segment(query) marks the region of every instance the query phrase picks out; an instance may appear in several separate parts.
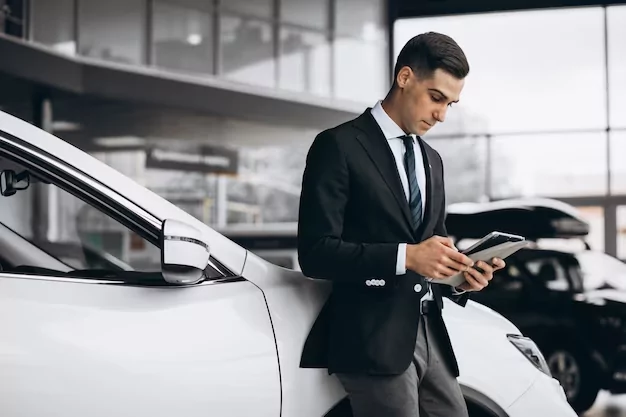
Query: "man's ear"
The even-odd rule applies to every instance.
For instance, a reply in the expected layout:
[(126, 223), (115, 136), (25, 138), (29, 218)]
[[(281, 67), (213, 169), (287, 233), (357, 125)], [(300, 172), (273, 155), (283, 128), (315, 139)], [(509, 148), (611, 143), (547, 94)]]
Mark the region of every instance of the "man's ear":
[(406, 87), (410, 80), (412, 73), (411, 67), (405, 66), (400, 69), (396, 78), (396, 83), (399, 88), (406, 88)]

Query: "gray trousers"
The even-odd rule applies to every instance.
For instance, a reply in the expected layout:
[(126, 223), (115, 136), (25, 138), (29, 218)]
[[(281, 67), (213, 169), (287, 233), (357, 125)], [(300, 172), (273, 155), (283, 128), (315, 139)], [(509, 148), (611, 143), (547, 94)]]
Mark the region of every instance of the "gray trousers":
[(413, 361), (406, 371), (401, 375), (387, 376), (358, 375), (354, 374), (336, 374), (349, 396), (354, 417), (467, 417), (468, 413), (459, 384), (444, 362), (441, 353), (429, 316), (424, 314), (420, 319)]

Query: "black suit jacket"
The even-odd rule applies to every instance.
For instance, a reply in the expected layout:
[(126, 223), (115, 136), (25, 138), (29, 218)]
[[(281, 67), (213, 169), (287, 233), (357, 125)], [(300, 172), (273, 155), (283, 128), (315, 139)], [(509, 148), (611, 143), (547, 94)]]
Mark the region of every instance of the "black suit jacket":
[[(410, 271), (403, 275), (396, 275), (398, 243), (418, 243), (434, 235), (446, 236), (445, 221), (445, 202), (442, 160), (437, 152), (420, 139), (427, 182), (424, 220), (418, 230), (413, 229), (410, 218), (410, 211), (392, 152), (369, 107), (363, 114), (354, 120), (320, 133), (315, 139), (308, 153), (303, 179), (299, 211), (298, 236), (298, 252), (300, 265), (305, 276), (333, 281), (333, 290), (310, 335), (304, 350), (301, 367), (327, 367), (330, 373), (400, 374), (410, 366), (415, 346), (420, 312), (420, 300), (428, 289), (423, 276)], [(458, 376), (458, 368), (441, 315), (435, 313), (435, 319), (447, 362), (454, 374)], [(450, 296), (463, 306), (468, 296), (452, 297), (449, 286), (432, 285), (437, 307), (442, 308), (442, 295)]]

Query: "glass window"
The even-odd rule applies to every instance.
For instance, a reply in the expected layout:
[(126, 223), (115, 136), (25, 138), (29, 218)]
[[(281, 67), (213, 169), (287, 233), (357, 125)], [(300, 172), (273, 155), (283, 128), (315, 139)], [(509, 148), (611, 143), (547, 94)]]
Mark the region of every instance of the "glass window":
[(330, 92), (331, 51), (326, 35), (316, 32), (304, 31), (300, 29), (282, 27), (280, 34), (280, 66), (279, 87), (290, 90), (306, 92), (327, 96)]
[(224, 77), (246, 83), (270, 87), (275, 87), (275, 63), (271, 23), (235, 16), (222, 15), (221, 20), (220, 34), (221, 54), (221, 73)]
[(34, 41), (47, 45), (60, 52), (71, 54), (76, 53), (76, 43), (74, 31), (74, 0), (31, 0), (32, 37)]
[(609, 136), (610, 140), (610, 153), (611, 175), (611, 194), (626, 194), (626, 131), (612, 131)]
[(390, 85), (387, 72), (387, 49), (384, 43), (373, 43), (351, 38), (336, 38), (334, 46), (334, 72), (335, 76), (334, 85), (335, 95), (339, 98), (367, 104), (373, 106), (377, 100), (383, 99)]
[[(487, 143), (485, 137), (474, 138), (468, 137), (455, 139), (434, 139), (426, 141), (439, 152), (443, 160), (444, 168), (446, 195), (446, 205), (460, 202), (480, 202), (487, 198), (486, 181), (486, 169)], [(459, 155), (464, 155), (460, 159)]]
[(338, 34), (345, 35), (356, 38), (360, 38), (367, 41), (386, 41), (385, 21), (386, 11), (386, 2), (383, 0), (335, 0), (335, 9), (336, 20), (335, 27)]
[(201, 8), (203, 2), (197, 1), (192, 3), (197, 3), (201, 6), (195, 8), (193, 4), (187, 5), (173, 4), (169, 2), (157, 1), (153, 7), (153, 23), (154, 61), (157, 66), (172, 69), (211, 74), (213, 73), (213, 27), (212, 14)]
[(533, 135), (499, 136), (492, 138), (491, 153), (491, 168), (492, 194), (497, 197), (532, 196), (548, 196), (555, 197), (605, 194), (607, 190), (607, 141), (605, 132), (599, 133), (576, 133)]
[(107, 1), (95, 0), (81, 0), (79, 10), (79, 54), (117, 62), (137, 64), (144, 63), (145, 50), (146, 16), (146, 5), (144, 0), (111, 0)]
[[(431, 31), (447, 34), (454, 38), (467, 55), (471, 70), (458, 107), (465, 108), (467, 117), (482, 120), (490, 133), (508, 133), (581, 129), (606, 128), (606, 100), (604, 36), (604, 14), (601, 7), (497, 13), (398, 20), (394, 27), (395, 38), (394, 53), (396, 57), (406, 42), (416, 34)], [(465, 129), (477, 124), (464, 124)]]
[(221, 4), (220, 7), (224, 10), (226, 10), (253, 16), (265, 18), (270, 18), (274, 15), (273, 10), (273, 0), (221, 0)]
[[(0, 196), (0, 231), (4, 237), (11, 236), (12, 250), (0, 252), (0, 262), (5, 271), (14, 272), (34, 272), (47, 274), (46, 270), (52, 270), (62, 274), (72, 270), (91, 270), (79, 276), (103, 277), (107, 273), (116, 273), (125, 271), (160, 272), (160, 249), (121, 223), (53, 183), (44, 183), (21, 165), (0, 157), (0, 170), (12, 170), (16, 175), (26, 175), (18, 184), (24, 188), (9, 196)], [(33, 251), (39, 252), (37, 256), (32, 255)]]
[(618, 258), (626, 262), (626, 206), (618, 206), (616, 216), (617, 214), (617, 254)]
[(612, 6), (607, 8), (608, 53), (609, 73), (610, 123), (612, 127), (626, 127), (626, 96), (624, 93), (626, 90), (626, 48), (624, 48), (624, 39), (626, 39), (626, 6)]
[(326, 30), (329, 26), (329, 0), (319, 0), (315, 1), (307, 0), (280, 0), (280, 18), (282, 22), (289, 23), (319, 29)]

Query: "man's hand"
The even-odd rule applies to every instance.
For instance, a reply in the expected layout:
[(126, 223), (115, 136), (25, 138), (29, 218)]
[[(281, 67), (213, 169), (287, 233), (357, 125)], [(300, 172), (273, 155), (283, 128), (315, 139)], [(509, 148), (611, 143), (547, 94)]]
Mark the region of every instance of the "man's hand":
[(454, 246), (451, 239), (438, 236), (434, 236), (418, 244), (407, 245), (406, 254), (406, 268), (415, 272), (425, 277), (435, 279), (442, 279), (447, 278), (456, 274), (460, 271), (468, 271), (473, 264), (471, 259), (457, 250)]
[(494, 272), (505, 267), (505, 263), (502, 259), (496, 258), (492, 258), (491, 265), (482, 261), (478, 261), (475, 267), (480, 269), (471, 268), (467, 271), (463, 273), (466, 281), (456, 289), (468, 291), (479, 291), (485, 288), (489, 283), (493, 277)]

